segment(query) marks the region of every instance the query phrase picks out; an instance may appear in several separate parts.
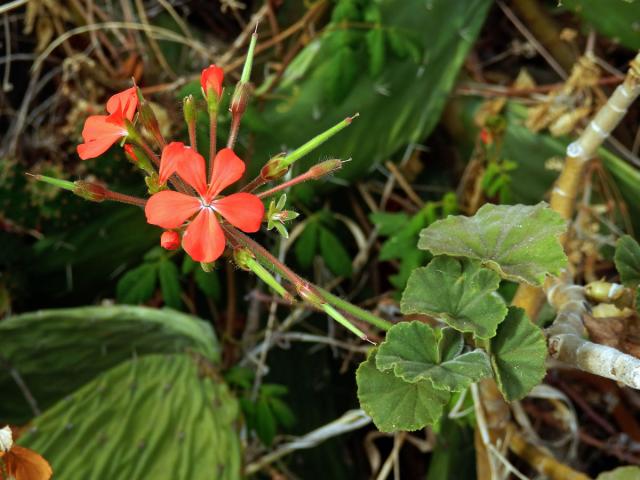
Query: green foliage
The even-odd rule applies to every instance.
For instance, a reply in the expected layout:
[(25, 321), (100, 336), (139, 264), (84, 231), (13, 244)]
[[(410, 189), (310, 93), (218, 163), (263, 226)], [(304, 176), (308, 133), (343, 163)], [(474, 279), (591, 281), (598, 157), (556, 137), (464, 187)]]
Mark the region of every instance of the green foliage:
[(140, 304), (145, 302), (151, 298), (156, 288), (158, 271), (158, 263), (145, 263), (125, 273), (118, 282), (117, 286), (116, 295), (119, 302), (125, 304)]
[(457, 216), (438, 221), (421, 232), (418, 248), (430, 250), (434, 254), (442, 254), (467, 257), (480, 260), (482, 264), (494, 269), (505, 279), (537, 285), (541, 284), (547, 274), (558, 274), (568, 261), (558, 238), (566, 229), (565, 221), (543, 202), (534, 206), (516, 205), (496, 205), (486, 204), (472, 217)]
[(608, 0), (604, 2), (600, 0), (563, 0), (562, 5), (576, 12), (585, 22), (587, 27), (592, 27), (598, 32), (619, 42), (623, 45), (633, 50), (640, 49), (640, 38), (637, 21), (640, 17), (640, 3), (632, 0)]
[(15, 369), (26, 384), (42, 410), (56, 401), (69, 394), (102, 372), (131, 357), (157, 353), (179, 353), (189, 351), (197, 352), (212, 361), (217, 361), (219, 355), (215, 336), (209, 325), (191, 316), (174, 311), (125, 306), (107, 307), (85, 307), (69, 309), (47, 310), (10, 317), (0, 322), (0, 336), (3, 340), (2, 356), (7, 364), (0, 364), (0, 423), (23, 424), (33, 415), (29, 406), (11, 374), (11, 369)]
[(239, 401), (246, 419), (248, 428), (255, 432), (264, 445), (269, 446), (273, 443), (274, 438), (279, 428), (290, 428), (294, 425), (296, 420), (294, 415), (290, 408), (282, 399), (288, 392), (287, 388), (281, 385), (275, 384), (262, 384), (255, 402), (251, 401), (248, 393)]
[(475, 465), (476, 465), (473, 435), (473, 429), (462, 425), (458, 421), (450, 420), (444, 415), (438, 429), (435, 447), (432, 453), (426, 480), (463, 479), (471, 479), (476, 478)]
[(295, 252), (296, 258), (301, 267), (307, 270), (311, 268), (314, 257), (320, 252), (328, 268), (334, 275), (348, 277), (352, 276), (352, 260), (347, 250), (337, 236), (333, 233), (336, 223), (333, 217), (326, 211), (322, 211), (309, 218), (303, 230), (295, 244)]
[(488, 356), (483, 350), (477, 349), (470, 352), (462, 353), (464, 345), (462, 336), (451, 328), (435, 329), (419, 321), (402, 322), (393, 326), (387, 333), (385, 341), (380, 345), (376, 358), (376, 367), (381, 371), (393, 370), (394, 375), (409, 383), (414, 383), (427, 380), (431, 382), (434, 388), (453, 392), (463, 390), (476, 381), (491, 376), (491, 369)]
[(365, 412), (371, 416), (377, 428), (384, 432), (392, 432), (402, 430), (414, 431), (422, 428), (427, 425), (433, 425), (441, 416), (444, 405), (448, 402), (450, 395), (447, 391), (435, 389), (428, 380), (409, 383), (395, 376), (393, 371), (380, 371), (376, 366), (376, 356), (377, 350), (373, 348), (365, 362), (361, 363), (356, 373), (356, 379), (358, 387), (358, 396), (361, 406)]
[(215, 302), (220, 302), (222, 293), (221, 291), (221, 287), (218, 273), (216, 271), (206, 272), (198, 265), (194, 272), (194, 278), (197, 286), (206, 296), (211, 298)]
[(508, 401), (518, 400), (526, 396), (532, 388), (540, 383), (546, 374), (545, 362), (547, 355), (547, 347), (544, 335), (540, 328), (532, 324), (522, 309), (515, 307), (510, 307), (506, 319), (499, 325), (497, 334), (490, 342), (491, 360), (498, 385), (502, 393)]
[(224, 384), (202, 375), (195, 360), (186, 354), (152, 355), (129, 360), (103, 373), (67, 398), (61, 400), (32, 422), (32, 427), (18, 442), (40, 453), (50, 462), (57, 478), (100, 480), (107, 478), (198, 478), (239, 479), (242, 459), (239, 440), (234, 425), (238, 412), (237, 403)]
[(378, 229), (380, 235), (389, 237), (382, 245), (379, 256), (379, 260), (399, 260), (400, 266), (398, 273), (389, 277), (389, 280), (393, 286), (400, 290), (404, 289), (408, 279), (413, 270), (422, 265), (432, 256), (427, 252), (415, 248), (419, 238), (420, 231), (437, 220), (455, 212), (457, 208), (456, 194), (452, 192), (444, 195), (440, 202), (427, 202), (421, 210), (411, 217), (404, 213), (375, 212), (370, 215), (370, 219)]
[(507, 308), (503, 299), (496, 293), (501, 279), (498, 274), (481, 266), (479, 261), (464, 259), (457, 259), (446, 256), (438, 256), (431, 261), (428, 266), (414, 270), (410, 277), (402, 297), (401, 310), (404, 314), (420, 313), (429, 315), (439, 319), (461, 332), (471, 332), (478, 338), (488, 339), (495, 335), (497, 326), (507, 316)]
[[(321, 37), (309, 43), (287, 68), (278, 87), (272, 93), (273, 100), (260, 110), (250, 108), (242, 122), (255, 135), (252, 150), (266, 155), (281, 151), (283, 142), (288, 150), (302, 144), (319, 131), (323, 131), (348, 116), (360, 111), (360, 117), (345, 131), (299, 162), (297, 168), (303, 171), (320, 158), (354, 158), (348, 167), (335, 175), (350, 179), (357, 178), (407, 144), (422, 141), (435, 126), (466, 55), (481, 27), (492, 1), (486, 0), (472, 0), (464, 2), (437, 0), (430, 3), (431, 9), (425, 9), (423, 0), (391, 0), (383, 2), (338, 2), (332, 21)], [(327, 89), (336, 84), (335, 76), (348, 77), (349, 82), (339, 85), (329, 98), (343, 98), (335, 108), (326, 109)], [(336, 71), (345, 64), (347, 55), (357, 69), (355, 78)], [(254, 175), (267, 158), (257, 158), (251, 161), (249, 176)], [(384, 66), (378, 78), (369, 74), (376, 71), (380, 58), (384, 58)], [(373, 23), (370, 29), (355, 26), (363, 21)], [(377, 31), (374, 40), (365, 40), (368, 32)], [(381, 49), (380, 35), (385, 37), (384, 55)], [(347, 10), (336, 20), (338, 7)], [(374, 15), (380, 15), (380, 27), (376, 26)], [(336, 49), (353, 53), (336, 55)], [(418, 62), (407, 61), (408, 55)], [(360, 5), (374, 5), (362, 9)], [(369, 55), (372, 47), (376, 55)], [(351, 66), (344, 66), (351, 73)]]
[(640, 284), (640, 246), (637, 241), (627, 234), (619, 239), (616, 245), (614, 261), (622, 282), (626, 286), (634, 287)]

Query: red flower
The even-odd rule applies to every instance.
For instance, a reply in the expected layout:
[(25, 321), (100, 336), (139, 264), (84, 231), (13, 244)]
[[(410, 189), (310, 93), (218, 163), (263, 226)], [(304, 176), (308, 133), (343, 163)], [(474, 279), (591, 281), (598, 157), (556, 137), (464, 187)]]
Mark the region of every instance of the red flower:
[(221, 68), (214, 65), (210, 65), (210, 66), (202, 70), (201, 77), (201, 83), (202, 89), (206, 97), (210, 88), (214, 91), (218, 98), (220, 98), (222, 91), (222, 84), (224, 76), (224, 72)]
[(137, 93), (134, 86), (109, 98), (106, 107), (109, 115), (97, 115), (89, 116), (86, 121), (82, 133), (84, 143), (77, 146), (77, 151), (80, 158), (84, 160), (97, 157), (106, 151), (116, 142), (121, 138), (127, 135), (127, 130), (123, 119), (132, 120), (138, 103)]
[(218, 214), (231, 224), (243, 231), (251, 233), (259, 230), (264, 214), (264, 206), (257, 196), (247, 193), (235, 193), (225, 197), (219, 197), (220, 192), (241, 178), (245, 169), (244, 162), (229, 148), (222, 149), (216, 156), (211, 180), (207, 183), (204, 158), (192, 149), (179, 142), (173, 142), (164, 148), (161, 159), (160, 172), (160, 182), (164, 181), (175, 172), (198, 193), (195, 196), (169, 190), (162, 191), (153, 195), (146, 204), (145, 211), (148, 223), (167, 229), (175, 229), (181, 227), (185, 221), (191, 219), (182, 238), (182, 246), (192, 259), (202, 262), (212, 262), (221, 256), (225, 247), (225, 237), (218, 219)]

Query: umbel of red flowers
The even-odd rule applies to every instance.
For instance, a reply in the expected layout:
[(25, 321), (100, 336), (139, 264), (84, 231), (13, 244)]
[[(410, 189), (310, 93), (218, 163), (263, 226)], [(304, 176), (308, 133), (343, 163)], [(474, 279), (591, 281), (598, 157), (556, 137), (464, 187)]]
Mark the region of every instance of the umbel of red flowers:
[[(295, 162), (350, 124), (355, 116), (347, 118), (293, 151), (275, 156), (266, 163), (258, 176), (238, 189), (233, 187), (243, 176), (246, 164), (233, 152), (240, 125), (252, 89), (249, 80), (257, 37), (254, 32), (240, 80), (236, 85), (230, 103), (231, 123), (227, 145), (217, 150), (217, 115), (223, 95), (224, 71), (214, 64), (203, 70), (201, 76), (202, 94), (206, 102), (209, 119), (210, 150), (207, 160), (198, 152), (196, 130), (196, 102), (192, 96), (184, 98), (183, 109), (189, 135), (189, 145), (175, 141), (166, 143), (153, 110), (136, 85), (112, 96), (106, 103), (106, 115), (94, 115), (87, 118), (82, 132), (83, 142), (76, 147), (81, 159), (86, 160), (100, 156), (117, 143), (123, 147), (126, 155), (144, 174), (150, 197), (145, 199), (112, 191), (100, 183), (80, 181), (73, 182), (37, 175), (36, 179), (70, 190), (88, 200), (100, 202), (107, 199), (144, 207), (147, 222), (165, 229), (160, 237), (161, 247), (171, 250), (182, 247), (193, 260), (200, 262), (206, 270), (227, 251), (239, 267), (253, 272), (276, 292), (290, 302), (296, 297), (325, 312), (361, 338), (368, 337), (346, 317), (370, 323), (387, 330), (389, 323), (331, 294), (301, 278), (246, 233), (257, 233), (265, 222), (268, 230), (275, 226), (280, 234), (287, 235), (284, 223), (296, 217), (296, 212), (283, 210), (287, 199), (283, 194), (277, 203), (272, 200), (266, 215), (263, 200), (299, 183), (320, 178), (341, 168), (344, 161), (336, 159), (321, 162), (303, 173), (262, 191), (265, 184), (282, 179)], [(275, 280), (274, 273), (279, 274), (285, 281), (284, 285)]]

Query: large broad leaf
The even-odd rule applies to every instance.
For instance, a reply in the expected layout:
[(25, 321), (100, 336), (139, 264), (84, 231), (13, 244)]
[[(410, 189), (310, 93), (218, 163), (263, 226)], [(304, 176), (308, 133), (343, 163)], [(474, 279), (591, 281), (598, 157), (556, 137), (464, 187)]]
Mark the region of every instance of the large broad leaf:
[(356, 373), (356, 379), (358, 387), (358, 396), (361, 406), (365, 412), (371, 416), (378, 429), (384, 432), (392, 432), (402, 430), (413, 431), (435, 423), (442, 414), (443, 407), (448, 401), (450, 397), (449, 392), (435, 389), (429, 381), (409, 383), (395, 376), (392, 371), (382, 372), (376, 368), (376, 350), (372, 350), (365, 362), (361, 363)]
[(438, 256), (431, 261), (428, 266), (414, 270), (410, 277), (402, 297), (401, 310), (404, 314), (420, 313), (430, 315), (443, 321), (458, 331), (471, 332), (477, 337), (486, 339), (495, 336), (497, 326), (507, 314), (507, 308), (503, 299), (496, 291), (500, 282), (500, 277), (496, 272), (482, 267), (477, 260), (457, 259), (446, 256)]
[(638, 19), (640, 19), (640, 3), (636, 1), (624, 0), (562, 0), (562, 5), (574, 11), (584, 20), (588, 27), (592, 27), (598, 32), (619, 42), (623, 45), (633, 50), (640, 48), (640, 35), (638, 27)]
[(212, 478), (229, 480), (240, 478), (241, 458), (239, 439), (233, 427), (238, 415), (237, 403), (225, 385), (202, 373), (194, 359), (185, 354), (151, 355), (127, 361), (102, 374), (68, 397), (60, 401), (31, 423), (31, 427), (18, 443), (41, 453), (51, 464), (56, 478), (92, 480), (117, 479), (199, 479)]
[(393, 326), (387, 333), (385, 341), (380, 345), (376, 358), (376, 366), (381, 371), (391, 371), (406, 382), (413, 383), (429, 380), (438, 390), (461, 391), (480, 379), (491, 376), (491, 368), (488, 355), (480, 349), (460, 354), (463, 347), (463, 337), (452, 329), (434, 329), (418, 320), (411, 322), (402, 322)]
[(418, 248), (430, 250), (434, 254), (442, 254), (467, 257), (480, 260), (483, 264), (495, 270), (506, 279), (538, 285), (543, 282), (547, 274), (558, 274), (568, 261), (558, 238), (566, 229), (565, 221), (542, 201), (535, 206), (517, 205), (498, 205), (486, 204), (472, 217), (452, 216), (434, 223), (421, 232)]
[(640, 282), (640, 245), (630, 235), (625, 235), (619, 239), (616, 245), (615, 256), (614, 258), (617, 271), (620, 275), (622, 283), (628, 286), (637, 286)]
[[(366, 37), (367, 30), (356, 24), (330, 24), (323, 35), (309, 43), (285, 71), (280, 85), (270, 96), (273, 100), (259, 110), (250, 109), (243, 120), (244, 129), (256, 135), (251, 142), (251, 150), (260, 154), (250, 162), (248, 177), (257, 172), (270, 155), (296, 147), (350, 115), (359, 112), (360, 116), (351, 126), (300, 162), (301, 170), (323, 158), (350, 158), (354, 160), (336, 176), (351, 179), (360, 176), (410, 142), (421, 142), (436, 125), (461, 66), (482, 25), (492, 1), (488, 0), (469, 0), (462, 2), (431, 0), (427, 8), (423, 0), (384, 0), (379, 3), (382, 30), (395, 54), (386, 54), (383, 72), (374, 79), (367, 68), (370, 60)], [(349, 80), (350, 86), (339, 105), (327, 107), (327, 85), (334, 85), (336, 79)], [(357, 44), (363, 46), (349, 54), (334, 46), (336, 34), (345, 37), (345, 29), (348, 36), (358, 35)], [(353, 65), (340, 64), (347, 54)], [(418, 63), (405, 57), (419, 55)], [(409, 39), (417, 41), (417, 50)], [(403, 48), (408, 55), (400, 55)]]
[(601, 473), (597, 478), (597, 480), (637, 480), (640, 476), (640, 467), (636, 466), (622, 466), (624, 467), (619, 467), (611, 471)]
[(547, 355), (547, 348), (545, 338), (540, 328), (532, 324), (522, 309), (515, 307), (510, 307), (507, 317), (499, 326), (497, 335), (491, 341), (490, 346), (492, 355), (491, 359), (498, 385), (505, 398), (509, 401), (521, 399), (535, 386), (541, 382), (546, 373), (545, 362)]
[(22, 424), (34, 415), (15, 378), (20, 377), (42, 410), (81, 386), (101, 372), (129, 358), (152, 353), (170, 353), (194, 351), (213, 361), (218, 359), (217, 341), (210, 325), (196, 318), (175, 311), (126, 306), (86, 307), (33, 312), (9, 318), (0, 322), (0, 336), (2, 340), (0, 367), (0, 423)]

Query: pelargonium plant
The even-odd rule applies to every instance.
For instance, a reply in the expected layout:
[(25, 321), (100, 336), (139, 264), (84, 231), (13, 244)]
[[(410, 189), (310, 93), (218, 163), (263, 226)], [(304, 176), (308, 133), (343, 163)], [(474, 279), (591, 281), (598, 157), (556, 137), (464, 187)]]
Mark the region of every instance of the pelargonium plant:
[[(137, 85), (111, 96), (106, 103), (107, 115), (91, 115), (86, 120), (82, 132), (83, 142), (76, 147), (81, 160), (95, 159), (117, 144), (122, 147), (127, 158), (142, 171), (150, 197), (146, 199), (112, 191), (101, 183), (80, 180), (72, 182), (39, 175), (34, 178), (68, 190), (90, 201), (116, 201), (144, 208), (147, 222), (163, 229), (159, 245), (168, 250), (182, 249), (207, 272), (226, 252), (240, 268), (254, 273), (287, 301), (292, 302), (297, 298), (326, 313), (362, 339), (369, 339), (348, 317), (388, 329), (389, 323), (341, 299), (300, 277), (246, 233), (257, 233), (264, 224), (268, 230), (276, 229), (283, 237), (288, 235), (285, 223), (297, 217), (297, 212), (286, 210), (286, 189), (299, 183), (320, 178), (340, 169), (345, 161), (338, 159), (324, 160), (301, 174), (283, 181), (294, 163), (350, 124), (357, 115), (345, 119), (292, 152), (280, 154), (268, 160), (256, 178), (237, 187), (245, 172), (245, 163), (234, 151), (241, 121), (251, 95), (250, 73), (257, 36), (254, 32), (240, 80), (236, 85), (230, 102), (231, 124), (226, 146), (218, 149), (216, 144), (218, 112), (224, 93), (224, 73), (222, 68), (212, 65), (202, 70), (200, 81), (209, 117), (209, 150), (208, 161), (198, 152), (196, 129), (196, 100), (190, 95), (184, 98), (183, 107), (189, 138), (189, 145), (179, 141), (166, 142), (152, 108)], [(280, 193), (280, 199), (272, 201), (266, 210), (263, 201)], [(273, 275), (277, 274), (285, 281), (283, 286)], [(280, 181), (269, 189), (266, 184)]]

